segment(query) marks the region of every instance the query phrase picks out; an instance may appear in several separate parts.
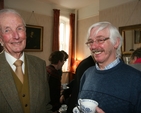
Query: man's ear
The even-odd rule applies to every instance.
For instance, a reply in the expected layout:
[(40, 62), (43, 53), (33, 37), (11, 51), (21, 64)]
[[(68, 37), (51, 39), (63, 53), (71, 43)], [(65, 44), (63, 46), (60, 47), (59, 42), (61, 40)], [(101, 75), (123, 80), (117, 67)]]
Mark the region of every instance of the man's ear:
[(114, 43), (114, 48), (116, 48), (117, 49), (119, 45), (120, 41), (119, 37), (118, 39), (117, 37), (115, 44)]

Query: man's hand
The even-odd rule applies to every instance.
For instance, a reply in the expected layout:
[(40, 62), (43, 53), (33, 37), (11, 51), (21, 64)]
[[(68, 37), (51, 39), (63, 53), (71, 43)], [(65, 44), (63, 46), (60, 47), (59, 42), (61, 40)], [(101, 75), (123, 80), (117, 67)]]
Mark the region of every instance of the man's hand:
[(96, 113), (105, 113), (103, 110), (98, 107), (96, 107)]

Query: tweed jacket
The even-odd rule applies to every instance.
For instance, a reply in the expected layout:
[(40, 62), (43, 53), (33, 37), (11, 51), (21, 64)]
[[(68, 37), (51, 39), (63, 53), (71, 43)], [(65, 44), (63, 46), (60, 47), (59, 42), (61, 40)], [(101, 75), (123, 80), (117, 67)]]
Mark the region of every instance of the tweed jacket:
[[(52, 107), (50, 104), (48, 104), (50, 100), (49, 90), (48, 81), (47, 83), (46, 65), (45, 61), (41, 60), (41, 59), (31, 55), (29, 55), (25, 53), (25, 57), (27, 61), (28, 76), (29, 81), (30, 97), (30, 113), (49, 113)], [(18, 94), (11, 71), (10, 67), (5, 57), (4, 52), (0, 54), (0, 113), (23, 113), (23, 110), (19, 99)]]

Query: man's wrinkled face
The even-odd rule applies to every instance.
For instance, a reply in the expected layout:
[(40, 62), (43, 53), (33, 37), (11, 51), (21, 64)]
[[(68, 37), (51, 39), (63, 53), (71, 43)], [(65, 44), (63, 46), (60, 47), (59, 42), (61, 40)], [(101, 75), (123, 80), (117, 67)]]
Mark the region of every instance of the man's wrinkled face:
[(22, 20), (18, 15), (11, 13), (6, 13), (1, 15), (0, 16), (0, 37), (1, 43), (3, 46), (5, 51), (12, 55), (13, 56), (15, 55), (13, 54), (21, 53), (24, 49), (26, 45), (26, 29)]
[(88, 39), (87, 44), (89, 44), (89, 48), (90, 48), (92, 54), (93, 54), (95, 61), (99, 64), (101, 64), (105, 66), (109, 64), (116, 59), (116, 49), (118, 45), (118, 44), (113, 45), (110, 40), (110, 33), (108, 29), (106, 28), (100, 31), (96, 34), (96, 32), (98, 28), (93, 28), (90, 33), (90, 37)]

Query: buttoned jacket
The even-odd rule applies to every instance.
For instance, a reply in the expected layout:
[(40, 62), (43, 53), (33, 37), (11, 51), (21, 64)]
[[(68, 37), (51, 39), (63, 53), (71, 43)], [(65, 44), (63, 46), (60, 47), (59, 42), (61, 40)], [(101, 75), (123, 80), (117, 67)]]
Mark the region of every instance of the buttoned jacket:
[[(51, 108), (51, 105), (48, 104), (50, 100), (48, 83), (47, 81), (46, 66), (46, 62), (37, 57), (26, 54), (25, 53), (25, 58), (27, 62), (28, 76), (29, 81), (30, 97), (30, 113), (49, 113)], [(1, 53), (0, 56), (0, 113), (23, 113), (22, 107), (19, 99), (18, 94), (14, 81), (11, 70), (11, 68), (6, 60), (4, 53)]]

